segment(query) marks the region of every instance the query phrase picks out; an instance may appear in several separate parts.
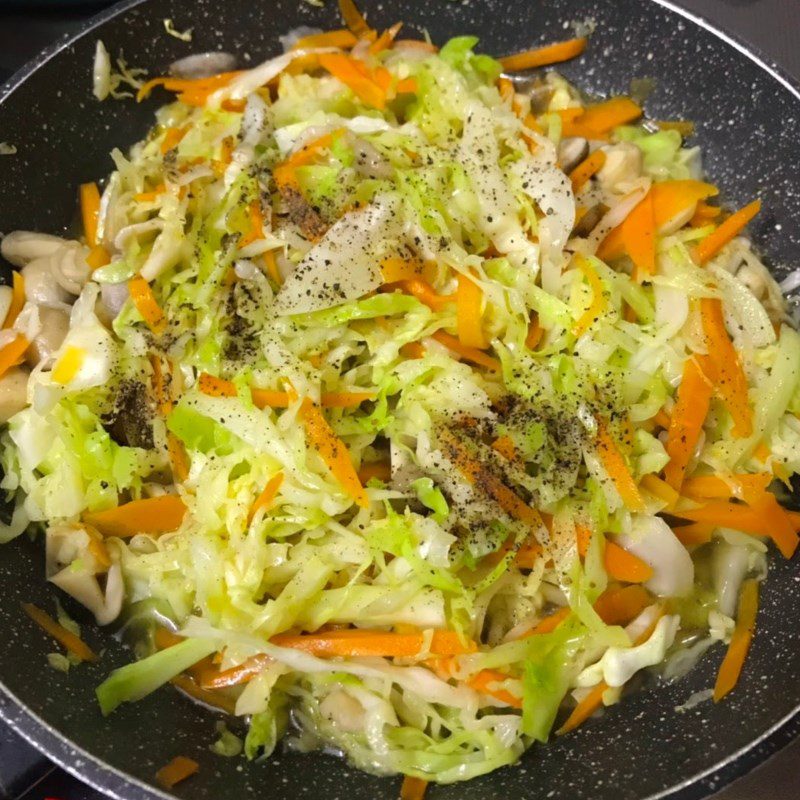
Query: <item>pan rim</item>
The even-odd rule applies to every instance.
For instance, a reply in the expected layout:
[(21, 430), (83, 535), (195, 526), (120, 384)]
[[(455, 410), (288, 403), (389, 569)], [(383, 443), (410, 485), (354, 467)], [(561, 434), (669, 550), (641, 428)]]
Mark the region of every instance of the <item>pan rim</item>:
[[(174, 796), (109, 764), (73, 742), (28, 707), (0, 680), (0, 719), (37, 750), (71, 775), (114, 800), (173, 800)], [(765, 762), (800, 734), (800, 703), (757, 737), (709, 767), (668, 788), (649, 795), (641, 800), (701, 800), (720, 790)], [(687, 20), (717, 38), (751, 61), (793, 96), (800, 104), (800, 78), (796, 79), (755, 45), (725, 27), (668, 0), (647, 0)], [(138, 6), (145, 6), (151, 0), (121, 0), (110, 7), (90, 17), (75, 31), (50, 45), (12, 74), (0, 87), (0, 106), (36, 71), (64, 50), (113, 18)], [(110, 773), (115, 779), (115, 787), (109, 787), (107, 777)]]

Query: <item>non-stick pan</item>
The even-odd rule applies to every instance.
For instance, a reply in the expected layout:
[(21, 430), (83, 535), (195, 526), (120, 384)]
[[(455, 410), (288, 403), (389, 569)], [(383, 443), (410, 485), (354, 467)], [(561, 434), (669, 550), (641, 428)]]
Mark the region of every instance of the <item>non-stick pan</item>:
[[(708, 172), (722, 188), (724, 202), (736, 207), (759, 195), (766, 206), (752, 232), (778, 275), (800, 262), (800, 140), (797, 135), (800, 94), (779, 71), (703, 22), (650, 0), (399, 0), (361, 2), (377, 28), (403, 19), (410, 30), (427, 30), (436, 42), (458, 33), (476, 32), (486, 53), (500, 54), (568, 36), (570, 22), (592, 19), (597, 25), (587, 54), (563, 68), (569, 77), (596, 94), (627, 91), (632, 78), (653, 77), (656, 85), (646, 104), (650, 117), (696, 120), (697, 142), (704, 147)], [(398, 780), (363, 775), (332, 756), (279, 754), (262, 764), (221, 758), (207, 750), (214, 737), (214, 715), (167, 687), (103, 720), (94, 697), (94, 688), (110, 670), (131, 658), (120, 644), (87, 624), (86, 636), (103, 654), (99, 662), (62, 674), (49, 668), (45, 657), (54, 644), (19, 611), (21, 600), (52, 608), (54, 590), (44, 583), (42, 544), (24, 537), (0, 549), (0, 709), (0, 715), (47, 754), (82, 779), (123, 800), (143, 800), (167, 796), (152, 786), (155, 770), (180, 753), (200, 762), (200, 773), (175, 789), (175, 796), (199, 800), (230, 800), (315, 798), (365, 800), (396, 797)], [(573, 800), (636, 800), (661, 797), (700, 798), (761, 761), (800, 729), (800, 577), (796, 563), (772, 560), (755, 642), (739, 687), (723, 704), (703, 703), (681, 714), (674, 709), (693, 694), (712, 685), (723, 652), (714, 650), (685, 678), (636, 693), (571, 735), (532, 749), (520, 764), (469, 783), (431, 789), (430, 800), (480, 800), (566, 798)], [(73, 224), (78, 184), (109, 173), (111, 148), (131, 144), (146, 132), (155, 104), (128, 101), (98, 103), (91, 94), (91, 64), (96, 39), (102, 38), (110, 52), (157, 76), (172, 61), (191, 52), (221, 49), (234, 53), (243, 67), (279, 51), (278, 35), (298, 25), (338, 26), (333, 0), (320, 9), (302, 0), (133, 0), (97, 17), (74, 39), (57, 44), (11, 80), (0, 99), (0, 139), (17, 147), (17, 155), (0, 157), (0, 232), (21, 228), (57, 232)], [(178, 29), (193, 28), (193, 40), (187, 44), (165, 34), (163, 19), (171, 18)]]

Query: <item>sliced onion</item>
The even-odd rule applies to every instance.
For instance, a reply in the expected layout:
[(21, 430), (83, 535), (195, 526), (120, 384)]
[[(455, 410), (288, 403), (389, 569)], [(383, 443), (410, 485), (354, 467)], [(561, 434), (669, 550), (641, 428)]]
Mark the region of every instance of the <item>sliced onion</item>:
[(780, 283), (780, 289), (784, 294), (788, 294), (800, 287), (800, 268), (797, 268), (788, 274)]
[(593, 254), (601, 243), (611, 231), (622, 223), (645, 196), (650, 188), (649, 182), (638, 187), (623, 197), (601, 220), (592, 232), (587, 240)]
[(226, 52), (211, 51), (187, 56), (172, 63), (169, 68), (169, 73), (175, 77), (188, 79), (203, 78), (233, 70), (236, 65), (236, 56)]
[(284, 52), (288, 52), (303, 38), (313, 35), (317, 35), (323, 33), (322, 29), (306, 26), (298, 26), (287, 33), (278, 37)]

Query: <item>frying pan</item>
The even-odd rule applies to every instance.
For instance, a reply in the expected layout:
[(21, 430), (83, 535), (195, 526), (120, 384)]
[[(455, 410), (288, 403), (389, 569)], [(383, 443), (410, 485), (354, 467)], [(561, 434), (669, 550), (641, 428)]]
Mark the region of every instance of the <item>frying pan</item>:
[[(458, 33), (476, 32), (485, 51), (500, 54), (568, 36), (567, 21), (591, 18), (598, 24), (587, 54), (562, 71), (592, 93), (626, 92), (631, 78), (655, 77), (657, 84), (646, 105), (649, 117), (695, 119), (709, 174), (722, 188), (724, 202), (736, 207), (759, 195), (766, 205), (752, 232), (779, 276), (800, 258), (796, 221), (800, 215), (800, 143), (794, 130), (800, 113), (800, 93), (781, 72), (701, 20), (652, 0), (479, 0), (464, 2), (397, 0), (385, 3), (361, 1), (373, 25), (380, 28), (403, 19), (409, 32), (427, 30), (436, 42)], [(213, 715), (167, 687), (103, 720), (94, 699), (94, 688), (111, 669), (128, 661), (130, 653), (83, 618), (89, 643), (104, 650), (100, 661), (62, 674), (47, 667), (46, 655), (54, 645), (19, 612), (21, 600), (52, 608), (53, 590), (44, 583), (41, 544), (24, 536), (0, 551), (0, 715), (47, 755), (86, 782), (122, 800), (149, 800), (170, 797), (152, 785), (155, 770), (180, 753), (200, 762), (200, 773), (174, 789), (174, 796), (197, 800), (249, 800), (262, 797), (372, 800), (397, 797), (398, 780), (361, 774), (332, 756), (279, 753), (263, 764), (220, 758), (207, 750), (215, 737)], [(576, 733), (532, 749), (520, 764), (466, 784), (431, 788), (430, 800), (534, 800), (569, 797), (573, 800), (632, 800), (704, 797), (758, 763), (800, 731), (800, 583), (796, 564), (773, 558), (763, 593), (756, 640), (739, 686), (721, 705), (701, 704), (681, 714), (674, 709), (694, 693), (711, 686), (723, 652), (717, 647), (685, 678), (636, 692)], [(170, 62), (188, 53), (224, 49), (236, 54), (242, 67), (279, 51), (278, 35), (298, 25), (339, 26), (333, 1), (319, 9), (299, 0), (131, 0), (97, 17), (73, 39), (57, 44), (11, 80), (0, 99), (0, 138), (19, 148), (16, 156), (0, 157), (0, 231), (25, 228), (57, 233), (74, 221), (77, 185), (111, 171), (110, 149), (131, 144), (147, 131), (155, 103), (96, 102), (90, 93), (91, 63), (96, 38), (102, 38), (111, 53), (123, 52), (130, 63), (161, 75)], [(194, 27), (190, 45), (165, 35), (162, 20), (170, 17), (178, 29)]]

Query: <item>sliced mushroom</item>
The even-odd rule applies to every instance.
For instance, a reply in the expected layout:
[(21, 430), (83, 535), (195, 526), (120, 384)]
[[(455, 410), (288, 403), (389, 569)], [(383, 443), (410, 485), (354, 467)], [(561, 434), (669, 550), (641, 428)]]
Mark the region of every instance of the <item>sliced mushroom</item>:
[(122, 283), (106, 284), (101, 284), (101, 298), (104, 309), (111, 322), (118, 316), (129, 296), (129, 291), (127, 281)]
[(65, 240), (56, 236), (28, 231), (14, 231), (3, 238), (0, 247), (0, 252), (4, 258), (16, 267), (23, 267), (30, 262), (53, 254), (61, 247)]
[(594, 229), (609, 210), (603, 203), (596, 203), (583, 215), (573, 230), (572, 236), (584, 238), (589, 236)]
[(634, 144), (627, 142), (622, 142), (603, 147), (606, 157), (604, 165), (598, 173), (598, 180), (614, 192), (619, 184), (635, 180), (642, 175), (643, 163), (642, 151)]
[(45, 370), (52, 366), (53, 356), (63, 343), (69, 329), (69, 317), (63, 310), (51, 308), (45, 306), (39, 308), (39, 317), (41, 330), (31, 343), (26, 352), (26, 361), (30, 366), (35, 367), (41, 363)]
[(27, 383), (29, 375), (28, 371), (20, 367), (14, 367), (5, 373), (0, 380), (0, 423), (5, 423), (14, 415), (25, 408), (27, 404)]
[(562, 170), (566, 173), (570, 172), (589, 155), (589, 143), (585, 138), (579, 137), (569, 137), (564, 139), (559, 143), (558, 152), (558, 160)]
[(60, 284), (56, 282), (52, 274), (48, 257), (43, 257), (32, 261), (22, 268), (22, 273), (25, 283), (25, 289), (26, 297), (29, 301), (38, 305), (53, 308), (64, 308), (71, 300), (71, 296)]

